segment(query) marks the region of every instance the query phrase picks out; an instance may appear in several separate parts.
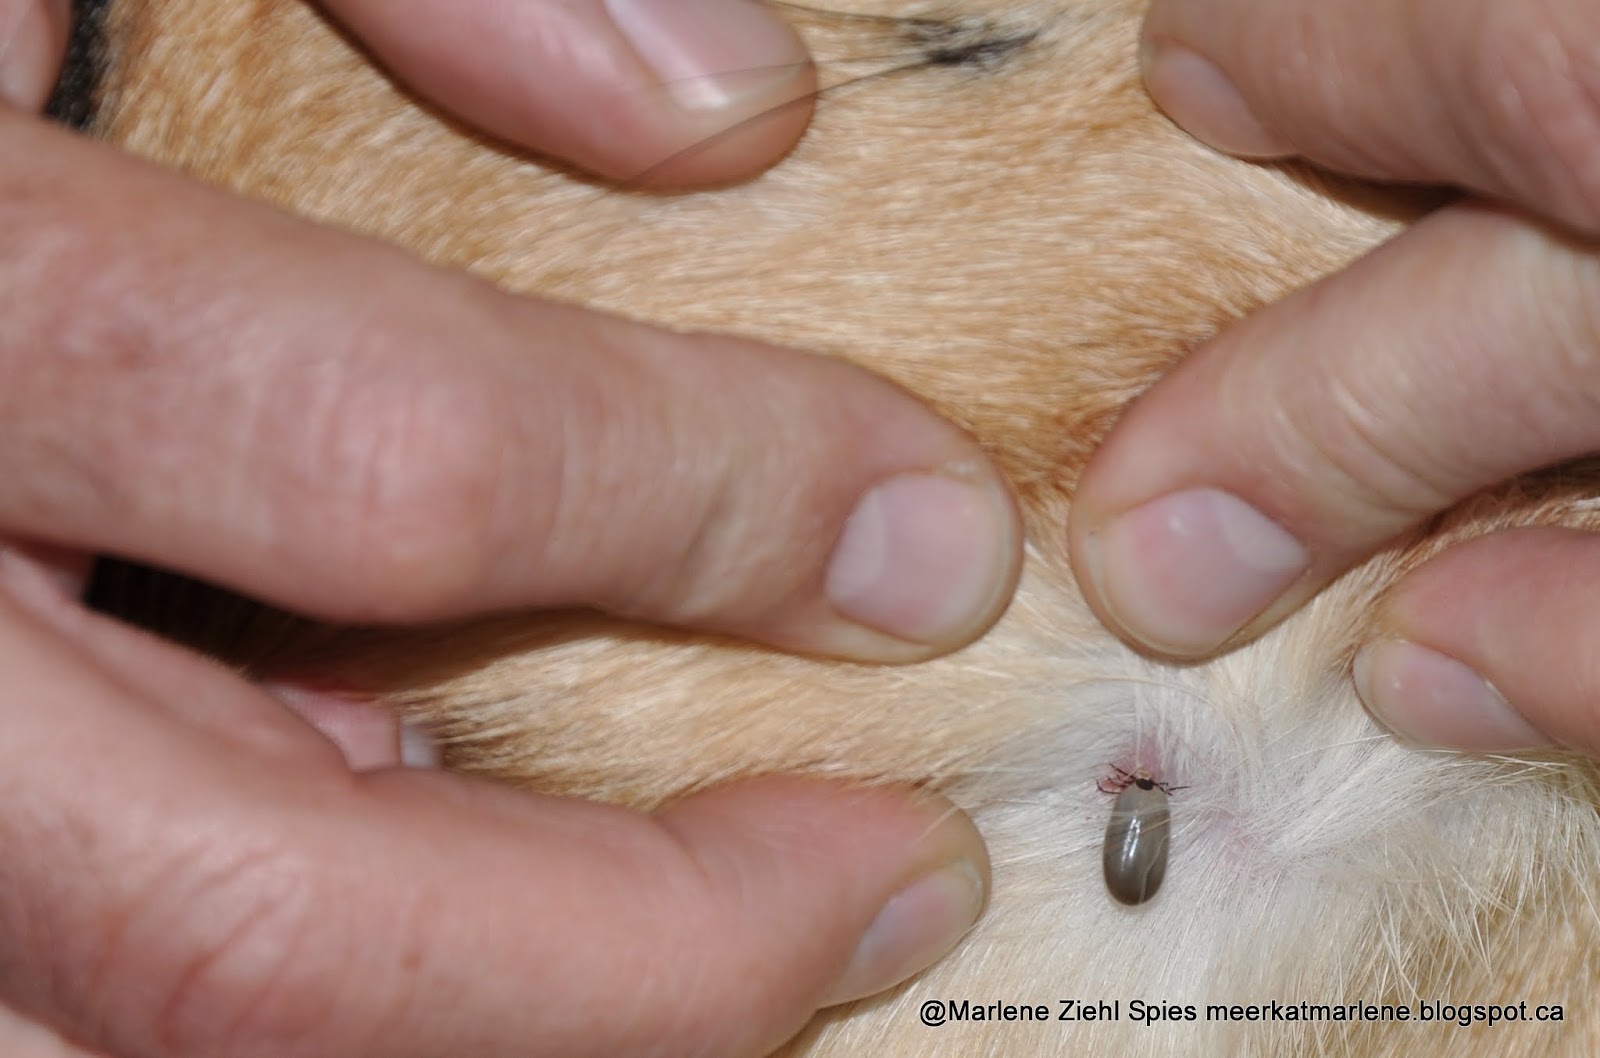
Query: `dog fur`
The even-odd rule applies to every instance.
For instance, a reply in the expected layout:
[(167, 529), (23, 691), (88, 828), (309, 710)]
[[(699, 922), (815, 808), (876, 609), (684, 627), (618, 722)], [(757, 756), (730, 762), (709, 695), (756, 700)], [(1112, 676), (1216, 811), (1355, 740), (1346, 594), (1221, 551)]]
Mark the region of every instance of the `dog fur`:
[[(1555, 753), (1514, 759), (1415, 751), (1383, 735), (1357, 703), (1348, 669), (1375, 601), (1396, 577), (1450, 542), (1513, 524), (1600, 525), (1593, 468), (1569, 467), (1483, 494), (1379, 554), (1261, 641), (1201, 665), (1166, 665), (1128, 649), (1093, 621), (1068, 571), (1063, 525), (1080, 468), (1121, 409), (1191, 347), (1246, 312), (1345, 263), (1397, 230), (1411, 204), (1290, 167), (1251, 166), (1211, 154), (1168, 125), (1141, 90), (1136, 59), (1138, 0), (830, 0), (848, 13), (784, 6), (817, 54), (824, 84), (813, 127), (790, 158), (740, 187), (668, 197), (605, 188), (477, 138), (412, 101), (308, 6), (264, 0), (115, 0), (95, 132), (132, 150), (308, 216), (377, 236), (510, 287), (684, 329), (726, 331), (846, 357), (900, 382), (976, 435), (1009, 476), (1026, 512), (1027, 566), (1016, 602), (990, 635), (947, 659), (896, 669), (818, 661), (576, 613), (508, 618), (409, 632), (312, 629), (275, 642), (269, 665), (321, 672), (381, 697), (440, 735), (450, 766), (539, 790), (651, 807), (733, 777), (777, 771), (924, 784), (957, 800), (986, 832), (996, 871), (987, 917), (945, 963), (887, 995), (821, 1013), (786, 1055), (1580, 1055), (1598, 1050), (1600, 790), (1594, 765)], [(1133, 1023), (1129, 1003), (1264, 1003), (1563, 1003), (1565, 1024)], [(1115, 905), (1098, 876), (1109, 798), (1096, 788), (1114, 764), (1178, 784), (1167, 887), (1145, 907)], [(1121, 1021), (920, 1025), (925, 998), (1056, 1004), (1062, 998), (1122, 1000)], [(971, 48), (938, 56), (926, 25)]]

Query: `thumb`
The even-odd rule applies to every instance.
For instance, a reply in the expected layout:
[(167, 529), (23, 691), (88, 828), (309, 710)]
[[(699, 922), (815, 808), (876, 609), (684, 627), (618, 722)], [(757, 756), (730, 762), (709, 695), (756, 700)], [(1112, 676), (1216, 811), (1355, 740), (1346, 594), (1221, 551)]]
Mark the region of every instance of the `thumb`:
[[(759, 1056), (798, 1030), (819, 1006), (874, 992), (907, 977), (954, 945), (980, 912), (989, 870), (977, 833), (949, 804), (888, 789), (848, 789), (803, 779), (760, 779), (690, 797), (652, 816), (601, 805), (530, 796), (444, 774), (399, 770), (352, 775), (329, 747), (269, 699), (219, 668), (103, 619), (80, 620), (69, 635), (0, 596), (0, 714), (9, 730), (0, 755), (0, 923), (0, 999), (90, 1044), (130, 1058), (306, 1058), (658, 1054)], [(64, 754), (96, 765), (63, 779)]]

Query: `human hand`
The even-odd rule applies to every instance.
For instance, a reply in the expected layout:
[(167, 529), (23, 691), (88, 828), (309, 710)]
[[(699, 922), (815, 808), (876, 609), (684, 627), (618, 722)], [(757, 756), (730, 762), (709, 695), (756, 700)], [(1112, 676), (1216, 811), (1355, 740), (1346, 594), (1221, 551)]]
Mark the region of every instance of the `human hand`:
[[(656, 815), (517, 793), (434, 771), (394, 768), (354, 773), (338, 751), (266, 694), (210, 663), (79, 608), (23, 559), (0, 552), (0, 710), (8, 729), (0, 754), (0, 848), (5, 849), (0, 904), (0, 998), (20, 1019), (0, 1015), (0, 1046), (10, 1058), (63, 1055), (277, 1058), (328, 1056), (766, 1054), (822, 1005), (888, 986), (943, 952), (977, 916), (987, 872), (980, 840), (964, 815), (893, 790), (847, 791), (797, 779), (758, 780), (689, 798)], [(38, 1025), (56, 1029), (71, 1045), (36, 1039)]]
[[(444, 774), (393, 768), (362, 772), (269, 694), (202, 660), (80, 609), (66, 591), (87, 553), (112, 552), (185, 571), (326, 619), (392, 623), (528, 607), (589, 605), (648, 621), (729, 632), (787, 648), (873, 660), (908, 660), (954, 648), (982, 631), (1004, 606), (1020, 565), (1020, 529), (1004, 484), (969, 439), (897, 388), (844, 364), (743, 341), (677, 335), (524, 298), (199, 186), (47, 125), (25, 112), (45, 98), (65, 27), (65, 4), (1, 3), (0, 126), (0, 534), (0, 710), (8, 734), (0, 743), (0, 1002), (73, 1041), (56, 1045), (0, 1019), (6, 1054), (317, 1055), (763, 1053), (822, 1005), (886, 987), (941, 955), (978, 915), (988, 874), (980, 839), (965, 817), (933, 799), (772, 778), (692, 797), (655, 816), (520, 795)], [(452, 83), (451, 48), (477, 45), (474, 80), (447, 101), (472, 117), (606, 172), (626, 175), (758, 99), (673, 117), (611, 38), (578, 46), (599, 5), (525, 5), (525, 43), (550, 61), (475, 36), (491, 16), (466, 4), (349, 3), (330, 5), (424, 91)], [(606, 139), (537, 94), (590, 75), (599, 98), (655, 137)], [(750, 169), (787, 140), (747, 125), (673, 180), (718, 180)]]
[[(1193, 657), (1259, 633), (1399, 532), (1482, 487), (1522, 472), (1600, 449), (1600, 264), (1593, 239), (1600, 227), (1599, 29), (1583, 0), (1363, 3), (1358, 0), (1155, 0), (1145, 26), (1146, 80), (1157, 102), (1181, 125), (1214, 147), (1247, 157), (1298, 155), (1360, 177), (1453, 184), (1481, 196), (1438, 211), (1350, 268), (1255, 314), (1194, 353), (1128, 411), (1084, 474), (1071, 522), (1074, 562), (1099, 614), (1130, 637), (1167, 654)], [(1558, 743), (1600, 754), (1600, 670), (1590, 662), (1599, 617), (1600, 549), (1588, 534), (1552, 529), (1506, 531), (1453, 548), (1401, 580), (1385, 603), (1382, 635), (1358, 655), (1355, 680), (1370, 709), (1399, 733), (1426, 744), (1476, 750), (1525, 748)]]

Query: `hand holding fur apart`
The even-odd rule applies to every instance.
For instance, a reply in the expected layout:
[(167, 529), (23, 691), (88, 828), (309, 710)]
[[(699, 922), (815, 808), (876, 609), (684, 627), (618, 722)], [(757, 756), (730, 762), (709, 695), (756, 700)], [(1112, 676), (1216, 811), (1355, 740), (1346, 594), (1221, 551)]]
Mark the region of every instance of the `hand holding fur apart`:
[[(1482, 487), (1600, 449), (1600, 263), (1593, 240), (1600, 228), (1600, 109), (1595, 106), (1600, 36), (1586, 0), (1410, 0), (1383, 4), (1320, 0), (1156, 0), (1145, 27), (1146, 82), (1174, 120), (1217, 148), (1252, 158), (1296, 156), (1361, 177), (1453, 185), (1469, 192), (1346, 270), (1267, 308), (1203, 346), (1128, 411), (1084, 475), (1071, 527), (1077, 572), (1099, 613), (1127, 636), (1168, 655), (1198, 656), (1258, 634), (1396, 535)], [(1600, 542), (1569, 530), (1508, 531), (1452, 549), (1408, 576), (1385, 600), (1384, 631), (1357, 656), (1354, 674), (1367, 705), (1397, 731), (1422, 743), (1488, 752), (1560, 744), (1600, 753), (1600, 670), (1592, 661), (1599, 624)]]
[[(433, 771), (360, 771), (295, 715), (230, 672), (84, 611), (65, 593), (88, 553), (113, 552), (184, 570), (327, 619), (391, 623), (513, 608), (582, 605), (863, 659), (906, 660), (950, 649), (980, 632), (1003, 608), (1020, 560), (1016, 514), (1002, 483), (969, 439), (898, 389), (848, 365), (748, 342), (677, 335), (524, 298), (194, 184), (37, 121), (66, 33), (65, 3), (0, 3), (0, 531), (31, 545), (0, 548), (1, 797), (0, 1002), (102, 1054), (175, 1056), (517, 1054), (764, 1053), (823, 1005), (886, 987), (939, 956), (981, 908), (988, 867), (972, 824), (939, 801), (804, 782), (757, 781), (687, 799), (656, 815), (518, 795)], [(797, 42), (753, 5), (693, 0), (505, 5), (350, 1), (328, 5), (415, 85), (500, 134), (536, 142), (603, 173), (622, 175), (805, 89), (811, 73)], [(741, 176), (771, 159), (805, 123), (803, 106), (751, 124), (651, 179), (696, 182)], [(0, 1016), (6, 1054), (56, 1054), (73, 1047)], [(702, 34), (674, 51), (668, 30)], [(732, 80), (701, 73), (732, 60)]]

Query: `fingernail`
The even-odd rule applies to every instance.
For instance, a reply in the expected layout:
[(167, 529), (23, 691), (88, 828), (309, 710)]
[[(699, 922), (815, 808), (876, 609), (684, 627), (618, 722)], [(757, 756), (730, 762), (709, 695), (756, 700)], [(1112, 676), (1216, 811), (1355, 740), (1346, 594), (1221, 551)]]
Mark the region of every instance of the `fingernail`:
[(808, 54), (794, 31), (759, 0), (605, 0), (605, 5), (618, 28), (644, 62), (651, 69), (681, 108), (693, 111), (721, 110), (791, 79), (808, 65)]
[(1363, 646), (1354, 659), (1353, 676), (1359, 696), (1377, 719), (1403, 740), (1421, 746), (1485, 752), (1498, 752), (1546, 747), (1552, 742), (1527, 723), (1489, 682), (1458, 660), (1404, 640), (1379, 640)]
[(268, 682), (262, 687), (338, 747), (352, 771), (366, 771), (390, 768), (400, 764), (413, 767), (436, 766), (429, 757), (432, 752), (420, 731), (400, 721), (391, 710), (364, 696), (346, 694), (334, 689), (288, 682)]
[(995, 609), (1006, 587), (1012, 549), (1010, 511), (994, 489), (936, 474), (916, 474), (896, 476), (868, 493), (848, 519), (828, 566), (824, 591), (837, 610), (854, 620), (903, 639), (932, 644), (958, 639)]
[(1208, 145), (1223, 152), (1247, 158), (1279, 157), (1293, 153), (1289, 145), (1267, 130), (1246, 104), (1234, 84), (1218, 67), (1192, 50), (1165, 40), (1147, 40), (1141, 44), (1140, 56), (1147, 88), (1158, 105), (1179, 126)]
[(1283, 528), (1231, 494), (1216, 489), (1192, 489), (1155, 499), (1121, 516), (1088, 539), (1087, 564), (1104, 603), (1125, 632), (1153, 649), (1180, 656), (1203, 654), (1215, 648), (1278, 597), (1308, 567), (1308, 552)]
[(984, 906), (985, 889), (981, 874), (973, 864), (964, 860), (938, 870), (903, 889), (888, 901), (867, 929), (847, 969), (823, 1005), (830, 1006), (871, 995), (897, 985), (938, 960), (970, 930)]
[(410, 722), (403, 721), (400, 725), (399, 732), (400, 760), (405, 767), (432, 770), (442, 767), (442, 754), (438, 744), (426, 730)]
[(50, 92), (52, 61), (51, 49), (53, 35), (42, 5), (23, 2), (9, 4), (10, 19), (0, 18), (0, 102), (31, 112), (42, 107)]

